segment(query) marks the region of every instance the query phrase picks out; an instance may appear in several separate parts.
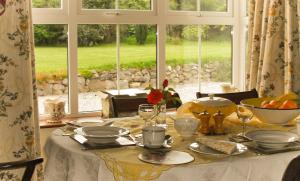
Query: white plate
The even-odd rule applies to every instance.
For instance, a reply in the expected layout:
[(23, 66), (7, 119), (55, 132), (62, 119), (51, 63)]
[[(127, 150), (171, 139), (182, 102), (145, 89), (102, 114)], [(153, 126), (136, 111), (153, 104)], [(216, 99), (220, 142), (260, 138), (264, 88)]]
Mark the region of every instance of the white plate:
[(72, 121), (68, 122), (68, 124), (73, 125), (79, 127), (86, 127), (103, 126), (107, 126), (113, 123), (113, 121), (111, 120), (106, 120), (106, 121), (99, 119), (79, 119), (81, 120)]
[(189, 153), (177, 151), (171, 151), (165, 154), (157, 154), (148, 152), (144, 152), (138, 155), (138, 158), (143, 161), (148, 163), (157, 164), (162, 165), (160, 164), (167, 165), (176, 165), (188, 163), (194, 161), (194, 157), (189, 154)]
[(126, 129), (117, 127), (101, 126), (96, 126), (94, 127), (84, 127), (75, 129), (74, 132), (78, 134), (82, 135), (88, 138), (115, 138), (126, 135), (130, 132)]
[[(218, 151), (208, 147), (208, 146), (198, 143), (199, 142), (195, 142), (191, 144), (190, 143), (189, 149), (196, 152), (209, 155), (216, 156), (228, 156), (228, 154), (226, 154), (222, 152)], [(247, 151), (248, 150), (246, 146), (242, 144), (238, 143), (230, 142), (235, 144), (236, 144), (236, 151), (235, 151), (231, 154), (230, 155), (238, 155), (243, 153)], [(229, 142), (230, 141), (223, 141), (225, 142)]]
[(299, 140), (299, 136), (297, 134), (285, 131), (267, 130), (257, 130), (255, 131), (251, 131), (246, 133), (245, 136), (256, 143), (259, 146), (265, 148), (282, 148), (290, 144), (291, 143)]
[(96, 143), (99, 144), (104, 144), (111, 143), (115, 142), (117, 138), (128, 134), (130, 132), (126, 129), (116, 127), (102, 126), (96, 126), (94, 127), (86, 127), (78, 128), (74, 130), (75, 133), (84, 136), (90, 142)]

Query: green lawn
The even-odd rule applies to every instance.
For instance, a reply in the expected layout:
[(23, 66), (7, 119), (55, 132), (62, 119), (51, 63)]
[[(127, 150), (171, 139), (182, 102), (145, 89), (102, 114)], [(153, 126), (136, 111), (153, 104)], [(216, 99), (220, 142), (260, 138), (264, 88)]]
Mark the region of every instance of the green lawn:
[[(94, 47), (78, 47), (78, 64), (79, 72), (95, 69), (100, 70), (105, 70), (113, 68), (116, 63), (116, 47), (111, 44)], [(44, 74), (55, 73), (66, 74), (67, 70), (67, 49), (63, 47), (36, 47), (35, 51), (36, 57), (36, 70), (38, 74)], [(121, 64), (122, 67), (147, 67), (155, 65), (156, 49), (154, 44), (142, 45), (133, 45), (121, 44), (120, 54)], [(175, 64), (181, 64), (191, 62), (198, 62), (198, 42), (185, 42), (178, 44), (167, 44), (167, 54), (166, 56), (168, 65)], [(231, 46), (229, 41), (225, 41), (223, 42), (202, 42), (202, 60), (204, 63), (210, 61), (230, 61), (231, 51)]]

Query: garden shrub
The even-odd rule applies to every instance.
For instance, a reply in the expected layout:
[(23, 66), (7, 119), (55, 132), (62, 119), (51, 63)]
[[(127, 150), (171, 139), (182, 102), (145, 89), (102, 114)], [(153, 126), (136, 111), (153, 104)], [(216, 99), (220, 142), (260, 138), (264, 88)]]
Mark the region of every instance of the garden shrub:
[(93, 73), (89, 70), (82, 70), (81, 72), (80, 70), (80, 75), (86, 79), (91, 79), (93, 77)]

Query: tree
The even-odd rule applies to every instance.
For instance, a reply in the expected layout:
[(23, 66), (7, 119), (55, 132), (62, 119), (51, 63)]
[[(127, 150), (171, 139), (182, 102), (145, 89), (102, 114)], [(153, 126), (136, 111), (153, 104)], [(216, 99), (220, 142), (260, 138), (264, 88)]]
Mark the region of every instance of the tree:
[(137, 43), (141, 45), (144, 44), (145, 44), (145, 43), (147, 39), (148, 32), (148, 28), (147, 25), (136, 25), (135, 28), (135, 35)]
[(38, 45), (45, 45), (49, 46), (50, 45), (54, 45), (54, 46), (66, 44), (67, 40), (67, 26), (63, 25), (34, 25), (34, 30), (35, 44)]
[(115, 1), (113, 0), (83, 0), (82, 3), (83, 3), (83, 7), (89, 9), (114, 9), (115, 7)]

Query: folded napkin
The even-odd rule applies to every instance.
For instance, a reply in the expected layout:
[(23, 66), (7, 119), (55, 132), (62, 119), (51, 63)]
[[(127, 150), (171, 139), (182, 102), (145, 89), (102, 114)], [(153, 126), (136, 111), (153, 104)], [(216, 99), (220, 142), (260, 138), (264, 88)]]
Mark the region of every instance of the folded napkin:
[(208, 147), (221, 152), (227, 154), (232, 154), (236, 149), (236, 144), (232, 142), (227, 141), (217, 140), (205, 138), (197, 138), (196, 141)]

